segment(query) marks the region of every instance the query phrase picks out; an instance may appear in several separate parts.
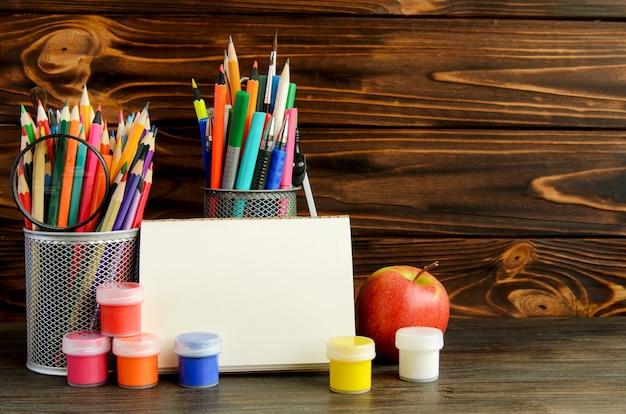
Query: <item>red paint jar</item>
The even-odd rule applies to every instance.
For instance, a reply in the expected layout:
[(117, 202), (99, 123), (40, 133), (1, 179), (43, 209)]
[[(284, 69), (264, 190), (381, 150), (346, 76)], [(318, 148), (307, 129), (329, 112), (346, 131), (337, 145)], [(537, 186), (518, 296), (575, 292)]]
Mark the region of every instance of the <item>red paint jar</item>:
[(65, 334), (62, 339), (62, 351), (66, 354), (67, 366), (67, 383), (72, 386), (81, 387), (92, 387), (101, 385), (106, 383), (108, 374), (108, 353), (111, 348), (110, 339), (106, 336), (97, 331), (78, 331)]
[(101, 332), (105, 335), (113, 337), (120, 337), (138, 335), (141, 331), (141, 304), (144, 300), (144, 289), (139, 283), (127, 282), (120, 283), (106, 283), (98, 286), (96, 293), (96, 300), (100, 307), (101, 328)]

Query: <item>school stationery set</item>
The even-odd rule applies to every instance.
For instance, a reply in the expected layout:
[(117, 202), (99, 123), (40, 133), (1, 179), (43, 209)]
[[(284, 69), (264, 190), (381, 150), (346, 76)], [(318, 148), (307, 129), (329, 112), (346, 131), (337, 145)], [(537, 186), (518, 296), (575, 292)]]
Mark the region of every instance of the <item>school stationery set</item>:
[[(260, 75), (257, 61), (252, 63), (249, 76), (242, 77), (233, 41), (230, 37), (213, 88), (212, 107), (207, 107), (197, 82), (192, 78), (193, 105), (199, 126), (206, 190), (238, 192), (227, 217), (256, 217), (251, 201), (243, 198), (246, 193), (294, 191), (303, 185), (311, 217), (291, 217), (292, 204), (283, 193), (272, 205), (282, 220), (141, 220), (151, 186), (156, 130), (151, 124), (147, 106), (125, 119), (120, 111), (117, 130), (109, 127), (100, 109), (91, 107), (85, 86), (81, 100), (54, 111), (37, 102), (35, 118), (21, 107), (22, 145), (11, 176), (15, 201), (25, 217), (26, 290), (27, 296), (27, 368), (49, 375), (66, 375), (69, 386), (87, 387), (105, 384), (109, 372), (116, 370), (118, 385), (127, 388), (149, 388), (158, 384), (158, 373), (178, 372), (180, 386), (199, 388), (216, 386), (219, 372), (321, 369), (341, 358), (328, 338), (355, 338), (350, 226), (348, 217), (317, 217), (306, 170), (305, 157), (299, 152), (295, 82), (291, 82), (289, 58), (278, 68), (276, 33), (266, 72)], [(267, 245), (267, 234), (276, 235), (276, 248)], [(330, 389), (340, 392), (367, 392), (359, 386), (355, 390)], [(267, 217), (268, 206), (262, 206), (258, 217)], [(368, 383), (370, 372), (358, 375)]]
[(266, 75), (259, 75), (258, 64), (255, 60), (250, 69), (250, 76), (241, 78), (239, 61), (233, 40), (229, 38), (228, 45), (213, 88), (213, 106), (208, 109), (196, 81), (192, 79), (193, 102), (200, 129), (203, 164), (206, 176), (206, 186), (213, 189), (236, 190), (267, 190), (290, 189), (293, 185), (293, 167), (296, 150), (297, 111), (295, 107), (296, 84), (291, 82), (289, 58), (280, 71), (277, 65), (277, 42), (275, 34)]

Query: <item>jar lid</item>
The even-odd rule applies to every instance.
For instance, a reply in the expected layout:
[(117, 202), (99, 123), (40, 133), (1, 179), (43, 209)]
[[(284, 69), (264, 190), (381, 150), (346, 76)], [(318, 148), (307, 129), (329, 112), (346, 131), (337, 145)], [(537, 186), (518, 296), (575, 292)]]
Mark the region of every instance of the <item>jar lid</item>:
[(74, 356), (87, 356), (100, 355), (109, 352), (111, 348), (110, 338), (97, 331), (76, 331), (65, 334), (62, 339), (62, 351), (66, 354)]
[(177, 355), (185, 357), (206, 357), (215, 355), (221, 352), (222, 348), (222, 340), (220, 336), (214, 333), (202, 332), (189, 332), (178, 335), (175, 340), (174, 346), (174, 350)]
[(345, 336), (343, 337), (337, 337), (330, 339), (327, 343), (327, 356), (330, 360), (349, 361), (362, 361), (375, 359), (375, 346), (374, 341), (370, 338), (362, 336)]
[(440, 329), (431, 327), (419, 327), (407, 327), (398, 329), (396, 333), (396, 347), (403, 350), (424, 351), (438, 350), (444, 347), (443, 333)]
[(125, 357), (143, 357), (152, 356), (161, 352), (161, 342), (160, 338), (157, 334), (146, 332), (144, 332), (137, 335), (126, 337), (114, 337), (112, 349), (114, 355)]
[(138, 283), (128, 282), (119, 282), (117, 283), (105, 283), (97, 287), (96, 294), (96, 301), (100, 304), (104, 305), (119, 306), (130, 305), (140, 303), (144, 301), (144, 287)]

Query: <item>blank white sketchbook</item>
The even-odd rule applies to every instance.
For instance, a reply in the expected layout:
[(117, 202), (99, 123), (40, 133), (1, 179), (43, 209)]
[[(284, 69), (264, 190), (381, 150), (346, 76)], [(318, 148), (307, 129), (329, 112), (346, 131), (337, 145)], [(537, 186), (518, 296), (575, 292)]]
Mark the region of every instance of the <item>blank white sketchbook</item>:
[(194, 331), (214, 332), (222, 337), (223, 349), (218, 358), (221, 372), (328, 369), (325, 344), (333, 336), (355, 335), (353, 272), (350, 225), (348, 216), (335, 217), (300, 217), (271, 219), (216, 219), (146, 220), (142, 222), (140, 238), (140, 282), (145, 288), (145, 300), (142, 306), (142, 331), (158, 333), (162, 341), (162, 351), (159, 356), (159, 371), (164, 373), (177, 371), (178, 358), (173, 349), (175, 337), (179, 334)]

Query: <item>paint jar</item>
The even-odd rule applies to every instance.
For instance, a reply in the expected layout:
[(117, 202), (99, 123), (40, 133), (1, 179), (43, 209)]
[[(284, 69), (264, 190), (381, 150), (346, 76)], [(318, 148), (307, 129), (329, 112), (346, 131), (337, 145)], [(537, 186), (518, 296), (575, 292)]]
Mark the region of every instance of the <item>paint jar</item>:
[(184, 387), (195, 388), (202, 388), (211, 387), (217, 385), (219, 381), (218, 355), (222, 349), (222, 341), (220, 336), (214, 333), (200, 332), (190, 332), (178, 335), (175, 339), (174, 350), (178, 357), (179, 384)]
[(106, 283), (99, 286), (96, 291), (96, 300), (100, 307), (101, 331), (104, 335), (115, 337), (129, 336), (138, 335), (141, 331), (141, 304), (144, 300), (144, 289), (139, 283), (127, 282), (121, 283)]
[(371, 389), (372, 361), (375, 356), (375, 345), (373, 340), (367, 337), (361, 336), (344, 336), (330, 339), (327, 343), (327, 356), (330, 361), (330, 367), (329, 374), (331, 391), (344, 394), (355, 394), (366, 393)]
[(114, 337), (112, 347), (113, 353), (117, 358), (117, 373), (118, 385), (123, 388), (140, 389), (150, 388), (158, 384), (158, 355), (161, 351), (161, 344), (160, 337), (153, 333), (144, 332), (134, 336), (124, 337)]
[(439, 354), (444, 345), (443, 334), (440, 329), (431, 327), (407, 327), (397, 330), (396, 335), (396, 346), (399, 350), (399, 376), (402, 380), (414, 382), (428, 382), (437, 380), (439, 376)]
[(97, 331), (78, 331), (65, 334), (62, 338), (62, 351), (66, 355), (67, 367), (67, 383), (72, 386), (79, 387), (92, 387), (102, 385), (107, 382), (108, 370), (108, 353), (111, 348), (110, 338)]

